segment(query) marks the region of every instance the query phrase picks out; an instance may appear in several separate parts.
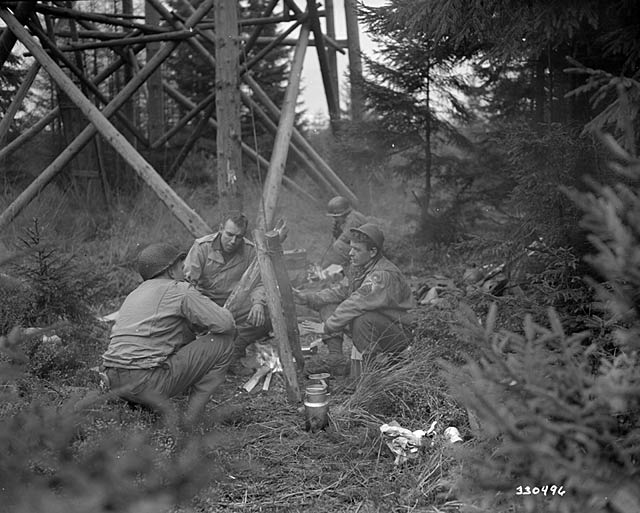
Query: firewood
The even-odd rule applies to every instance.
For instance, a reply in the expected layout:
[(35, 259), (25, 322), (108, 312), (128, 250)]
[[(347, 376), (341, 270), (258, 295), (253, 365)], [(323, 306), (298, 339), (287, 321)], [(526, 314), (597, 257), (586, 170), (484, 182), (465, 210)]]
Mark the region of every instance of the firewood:
[(258, 369), (254, 374), (243, 386), (245, 391), (250, 392), (266, 374), (270, 372), (271, 368), (268, 365), (264, 365)]

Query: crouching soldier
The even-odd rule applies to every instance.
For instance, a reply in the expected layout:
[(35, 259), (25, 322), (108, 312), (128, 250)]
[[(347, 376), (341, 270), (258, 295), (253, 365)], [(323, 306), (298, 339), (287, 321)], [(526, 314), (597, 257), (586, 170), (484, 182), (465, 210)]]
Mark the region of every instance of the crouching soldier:
[(111, 331), (109, 345), (103, 356), (104, 367), (113, 391), (128, 401), (156, 407), (167, 399), (191, 390), (184, 419), (187, 424), (192, 424), (199, 416), (211, 396), (223, 382), (234, 349), (235, 323), (230, 312), (220, 307), (185, 281), (182, 268), (185, 253), (168, 244), (150, 244), (139, 253), (137, 265), (143, 282), (127, 296), (119, 311), (118, 317)]
[(382, 353), (398, 354), (408, 346), (410, 337), (409, 332), (410, 315), (408, 311), (415, 306), (412, 291), (401, 271), (382, 254), (384, 239), (383, 233), (376, 224), (368, 223), (351, 230), (349, 257), (351, 264), (347, 273), (348, 281), (317, 292), (302, 292), (294, 289), (294, 296), (297, 302), (318, 310), (324, 323), (310, 329), (318, 331), (322, 330), (323, 338), (329, 349), (329, 358), (317, 368), (308, 368), (310, 372), (327, 371), (337, 375), (345, 368), (346, 360), (342, 351), (343, 332), (349, 332), (355, 347), (365, 361)]

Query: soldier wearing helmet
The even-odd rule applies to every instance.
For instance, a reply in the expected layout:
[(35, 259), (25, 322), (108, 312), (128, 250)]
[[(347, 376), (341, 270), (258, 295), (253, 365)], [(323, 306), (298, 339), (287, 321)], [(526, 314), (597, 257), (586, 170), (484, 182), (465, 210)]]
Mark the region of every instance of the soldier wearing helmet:
[(201, 413), (212, 394), (225, 379), (226, 370), (231, 360), (235, 333), (235, 322), (230, 312), (220, 307), (184, 280), (182, 265), (186, 253), (169, 244), (160, 243), (147, 246), (138, 255), (137, 267), (143, 281), (123, 302), (111, 331), (109, 345), (103, 356), (105, 371), (114, 392), (128, 401), (162, 408), (162, 402), (192, 388), (185, 414), (185, 422), (192, 424)]
[[(349, 332), (357, 352), (366, 361), (381, 353), (397, 354), (408, 346), (409, 338), (410, 309), (415, 306), (411, 288), (400, 270), (383, 255), (384, 236), (378, 225), (367, 223), (357, 228), (351, 228), (350, 255), (350, 266), (347, 273), (348, 283), (343, 282), (318, 292), (302, 292), (294, 289), (294, 296), (297, 302), (320, 311), (323, 322), (319, 325), (303, 321), (302, 325), (322, 334), (329, 349), (329, 356), (324, 364), (325, 368), (307, 369), (314, 372), (327, 371), (337, 374), (346, 361), (342, 352), (342, 333)], [(333, 306), (328, 311), (326, 306)]]
[(368, 219), (363, 214), (353, 209), (348, 200), (341, 196), (336, 196), (329, 201), (327, 207), (327, 216), (333, 218), (332, 236), (334, 241), (320, 264), (324, 267), (331, 264), (337, 264), (346, 267), (349, 262), (349, 255), (350, 229), (366, 223)]

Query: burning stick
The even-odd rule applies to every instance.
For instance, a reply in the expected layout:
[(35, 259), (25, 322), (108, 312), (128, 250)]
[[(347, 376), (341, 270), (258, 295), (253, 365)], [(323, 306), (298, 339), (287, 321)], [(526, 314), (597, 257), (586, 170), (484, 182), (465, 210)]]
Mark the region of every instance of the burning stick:
[(252, 390), (258, 383), (263, 376), (266, 376), (262, 389), (264, 390), (268, 390), (273, 373), (278, 372), (282, 372), (282, 364), (273, 346), (268, 343), (255, 343), (256, 355), (256, 360), (261, 366), (245, 384), (243, 387), (248, 392)]
[(264, 376), (271, 372), (271, 368), (265, 364), (258, 369), (254, 374), (243, 386), (243, 387), (248, 393), (253, 389)]

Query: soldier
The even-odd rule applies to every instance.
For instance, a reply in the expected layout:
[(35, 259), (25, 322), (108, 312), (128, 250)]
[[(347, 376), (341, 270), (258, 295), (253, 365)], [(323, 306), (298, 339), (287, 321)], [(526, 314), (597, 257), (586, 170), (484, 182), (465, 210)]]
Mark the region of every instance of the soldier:
[[(186, 278), (196, 286), (198, 290), (222, 307), (255, 257), (255, 245), (245, 237), (248, 226), (248, 221), (245, 215), (238, 211), (230, 211), (223, 215), (218, 231), (195, 240), (184, 262), (184, 271)], [(234, 313), (238, 334), (230, 370), (235, 374), (243, 375), (250, 374), (250, 370), (243, 367), (239, 362), (249, 344), (267, 335), (270, 329), (270, 324), (266, 311), (266, 297), (263, 285), (259, 284), (252, 291), (246, 304), (242, 305), (239, 311)]]
[(303, 292), (294, 289), (294, 296), (297, 302), (319, 310), (323, 323), (303, 323), (313, 331), (321, 332), (329, 350), (329, 357), (319, 365), (308, 368), (309, 372), (329, 372), (339, 375), (347, 362), (342, 351), (342, 332), (350, 332), (355, 348), (361, 353), (365, 361), (381, 353), (397, 354), (406, 348), (409, 342), (409, 325), (411, 318), (409, 311), (415, 306), (412, 291), (401, 271), (382, 254), (384, 239), (382, 231), (374, 223), (368, 223), (356, 228), (351, 228), (350, 255), (350, 267), (347, 273), (348, 283), (341, 283), (317, 292)]
[(215, 304), (183, 279), (182, 263), (186, 253), (168, 244), (150, 244), (139, 253), (137, 265), (139, 273), (144, 281), (125, 298), (111, 332), (109, 345), (103, 356), (104, 368), (112, 389), (121, 397), (132, 402), (158, 407), (162, 401), (191, 389), (185, 416), (186, 424), (191, 425), (201, 413), (210, 397), (224, 380), (233, 351), (235, 324), (231, 313)]
[(341, 196), (336, 196), (329, 201), (327, 207), (327, 216), (333, 218), (332, 236), (334, 241), (321, 262), (322, 268), (332, 264), (337, 264), (346, 268), (349, 262), (350, 238), (350, 229), (363, 225), (367, 222), (367, 218), (363, 214), (352, 208), (348, 200)]

